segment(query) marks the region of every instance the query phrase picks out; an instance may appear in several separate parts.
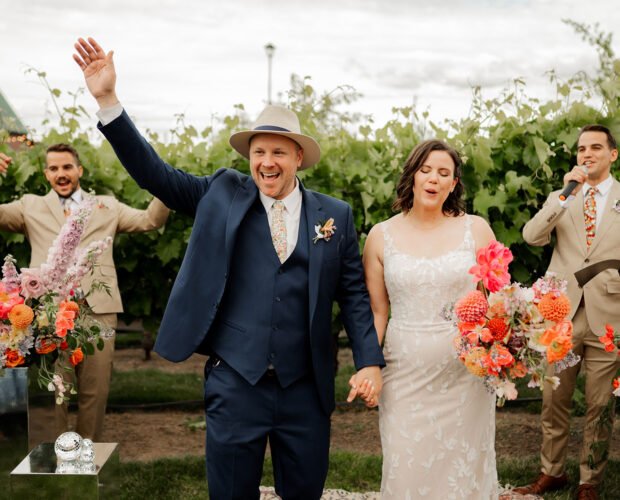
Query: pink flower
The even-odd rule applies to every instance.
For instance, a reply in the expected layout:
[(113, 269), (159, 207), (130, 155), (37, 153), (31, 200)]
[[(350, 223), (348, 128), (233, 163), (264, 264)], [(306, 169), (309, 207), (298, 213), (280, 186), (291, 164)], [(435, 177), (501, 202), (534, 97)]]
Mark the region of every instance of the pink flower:
[(508, 272), (508, 264), (513, 261), (513, 256), (510, 250), (502, 244), (493, 239), (488, 245), (477, 252), (477, 265), (472, 266), (469, 273), (475, 276), (477, 281), (482, 281), (486, 289), (493, 293), (498, 291), (506, 285), (510, 283), (510, 275)]
[(11, 310), (15, 305), (20, 304), (24, 302), (24, 298), (20, 296), (18, 290), (13, 289), (9, 291), (6, 286), (3, 282), (0, 282), (0, 319), (7, 319), (8, 315)]
[(22, 293), (25, 298), (38, 298), (48, 291), (47, 290), (43, 283), (38, 269), (29, 269), (23, 268), (21, 271), (21, 283)]

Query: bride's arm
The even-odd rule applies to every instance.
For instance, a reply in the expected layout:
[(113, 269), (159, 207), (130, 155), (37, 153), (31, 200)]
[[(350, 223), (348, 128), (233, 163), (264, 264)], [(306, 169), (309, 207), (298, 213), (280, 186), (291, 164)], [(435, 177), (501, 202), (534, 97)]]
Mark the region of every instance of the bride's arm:
[(473, 236), (476, 246), (476, 251), (488, 245), (491, 241), (496, 239), (494, 234), (491, 228), (485, 219), (481, 217), (473, 215), (469, 216), (473, 218), (472, 228), (472, 232)]
[(366, 285), (370, 296), (370, 301), (371, 307), (374, 317), (374, 323), (378, 336), (379, 343), (382, 345), (386, 330), (389, 314), (389, 299), (384, 279), (383, 254), (383, 236), (381, 228), (374, 226), (369, 233), (364, 247), (363, 256), (363, 261)]

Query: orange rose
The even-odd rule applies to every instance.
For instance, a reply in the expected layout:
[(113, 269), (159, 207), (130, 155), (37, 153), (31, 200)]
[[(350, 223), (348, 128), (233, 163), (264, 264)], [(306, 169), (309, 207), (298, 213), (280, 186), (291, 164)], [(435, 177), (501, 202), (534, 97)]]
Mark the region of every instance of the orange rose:
[(59, 305), (59, 309), (63, 311), (72, 311), (76, 313), (80, 312), (79, 311), (79, 306), (76, 302), (72, 301), (62, 301)]
[(37, 353), (42, 354), (46, 354), (52, 352), (56, 349), (56, 344), (50, 340), (45, 338), (41, 338), (37, 343), (36, 350)]
[(527, 369), (525, 365), (520, 361), (518, 361), (514, 366), (510, 368), (509, 372), (512, 377), (517, 378), (521, 378), (527, 375)]
[(77, 347), (72, 353), (69, 359), (69, 360), (73, 366), (77, 365), (84, 359), (84, 355), (80, 347)]
[(24, 363), (25, 359), (24, 357), (20, 355), (17, 351), (13, 350), (7, 349), (5, 359), (5, 367), (12, 368), (18, 366)]

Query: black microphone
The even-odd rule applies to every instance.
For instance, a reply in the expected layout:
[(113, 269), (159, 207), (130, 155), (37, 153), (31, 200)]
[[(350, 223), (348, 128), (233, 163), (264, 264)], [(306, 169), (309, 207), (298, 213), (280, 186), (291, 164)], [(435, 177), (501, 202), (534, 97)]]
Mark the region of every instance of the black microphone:
[[(577, 186), (579, 182), (575, 180), (571, 180), (566, 186), (560, 194), (558, 198), (562, 201), (566, 200), (567, 198)], [(586, 165), (581, 165), (580, 167), (587, 176), (587, 169)]]

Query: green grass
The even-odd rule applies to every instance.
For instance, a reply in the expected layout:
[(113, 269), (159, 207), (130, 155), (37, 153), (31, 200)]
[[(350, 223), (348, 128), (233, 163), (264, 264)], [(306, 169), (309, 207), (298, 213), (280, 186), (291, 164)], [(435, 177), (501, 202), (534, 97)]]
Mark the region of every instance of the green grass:
[[(126, 462), (122, 464), (120, 481), (122, 494), (117, 498), (123, 500), (139, 500), (150, 498), (159, 500), (198, 499), (208, 498), (208, 489), (205, 477), (205, 463), (203, 457), (185, 457), (187, 458), (163, 459), (147, 463), (137, 462)], [(342, 452), (333, 452), (330, 456), (330, 467), (325, 488), (343, 489), (349, 491), (380, 491), (381, 457)], [(523, 485), (537, 476), (539, 469), (538, 456), (534, 456), (515, 460), (503, 460), (499, 462), (498, 469), (501, 484), (510, 483), (514, 485)], [(610, 461), (602, 487), (599, 491), (602, 500), (618, 498), (617, 493), (620, 489), (620, 461)], [(568, 474), (573, 481), (570, 486), (556, 493), (545, 495), (545, 500), (568, 500), (573, 498), (576, 489), (577, 465), (574, 461), (568, 463)], [(273, 478), (271, 462), (267, 457), (264, 467), (262, 485), (273, 486)], [(10, 499), (9, 493), (4, 488), (0, 493), (0, 499)]]
[[(160, 500), (169, 500), (197, 498), (207, 498), (208, 490), (205, 478), (205, 463), (203, 457), (189, 457), (181, 459), (164, 459), (146, 463), (131, 462), (123, 464), (122, 491), (121, 500), (140, 500), (146, 498), (156, 498)], [(381, 468), (381, 458), (377, 456), (368, 456), (343, 452), (335, 452), (330, 455), (330, 467), (325, 488), (338, 488), (350, 491), (378, 491), (380, 486)], [(274, 486), (272, 464), (270, 458), (266, 458), (261, 485)]]
[(174, 374), (166, 373), (152, 369), (123, 372), (114, 371), (112, 377), (108, 403), (112, 405), (117, 404), (142, 404), (194, 400), (203, 400), (203, 375), (191, 374)]
[[(203, 400), (203, 375), (189, 374), (171, 374), (152, 369), (145, 370), (125, 371), (113, 371), (109, 399), (109, 405), (120, 404), (141, 404), (197, 400)], [(345, 401), (349, 391), (348, 381), (355, 370), (352, 366), (345, 366), (339, 371), (335, 381), (336, 389), (336, 401)]]

